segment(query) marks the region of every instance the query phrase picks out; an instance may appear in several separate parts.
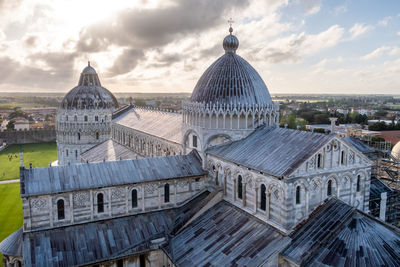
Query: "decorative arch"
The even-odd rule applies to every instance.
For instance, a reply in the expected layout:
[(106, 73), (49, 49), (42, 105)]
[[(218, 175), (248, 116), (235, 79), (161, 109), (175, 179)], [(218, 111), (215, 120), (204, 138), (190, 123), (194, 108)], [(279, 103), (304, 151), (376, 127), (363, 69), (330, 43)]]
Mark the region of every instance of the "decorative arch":
[(191, 134), (193, 134), (197, 136), (198, 146), (199, 147), (201, 147), (202, 143), (203, 140), (202, 140), (200, 136), (196, 131), (192, 129), (188, 129), (185, 133), (183, 137), (183, 143), (184, 147), (190, 146), (189, 142), (188, 144), (186, 143), (188, 140), (188, 136)]
[(325, 196), (328, 197), (334, 196), (338, 196), (338, 185), (339, 187), (338, 179), (336, 175), (330, 175), (326, 181), (325, 186)]

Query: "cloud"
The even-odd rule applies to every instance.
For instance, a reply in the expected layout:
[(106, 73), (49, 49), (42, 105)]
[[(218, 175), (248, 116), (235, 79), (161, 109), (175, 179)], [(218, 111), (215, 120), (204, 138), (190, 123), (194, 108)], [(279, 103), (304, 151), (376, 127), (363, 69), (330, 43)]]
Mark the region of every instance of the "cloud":
[(10, 86), (17, 86), (31, 90), (34, 88), (42, 90), (45, 89), (52, 89), (65, 90), (70, 83), (73, 76), (73, 65), (69, 62), (59, 63), (57, 64), (53, 62), (48, 65), (57, 65), (57, 68), (51, 68), (47, 70), (39, 67), (30, 66), (29, 64), (23, 64), (11, 58), (3, 56), (4, 57), (0, 57), (0, 84), (2, 88), (10, 88)]
[(396, 33), (400, 38), (400, 31)]
[(378, 25), (383, 26), (387, 26), (389, 22), (392, 18), (393, 17), (389, 16), (384, 18), (378, 22)]
[(333, 14), (335, 15), (339, 15), (347, 12), (348, 10), (347, 5), (341, 5), (333, 9)]
[(370, 53), (360, 58), (363, 60), (368, 60), (382, 56), (385, 53), (392, 48), (389, 47), (387, 46), (383, 46), (376, 49)]
[(318, 13), (320, 10), (322, 5), (321, 0), (301, 0), (301, 3), (307, 15), (312, 15)]
[(368, 32), (369, 31), (374, 29), (374, 27), (372, 26), (368, 26), (363, 24), (357, 23), (354, 26), (348, 30), (351, 35), (350, 39), (354, 39)]
[(370, 53), (360, 58), (363, 60), (369, 60), (381, 57), (382, 56), (387, 55), (394, 56), (400, 54), (400, 47), (394, 46), (383, 46), (376, 49)]
[(293, 35), (276, 41), (268, 47), (253, 52), (260, 53), (252, 59), (259, 57), (263, 60), (273, 63), (279, 63), (283, 62), (288, 63), (292, 63), (299, 62), (306, 55), (317, 53), (324, 49), (335, 46), (342, 40), (344, 29), (337, 25), (334, 25), (324, 31), (314, 35), (308, 35), (304, 33), (297, 35)]
[(127, 73), (133, 70), (137, 65), (139, 61), (143, 59), (145, 55), (143, 51), (139, 49), (125, 49), (119, 57), (115, 60), (113, 65), (109, 70), (109, 71), (112, 76), (114, 75), (118, 75)]
[(160, 47), (169, 43), (188, 34), (198, 33), (224, 21), (223, 14), (227, 14), (234, 7), (239, 9), (248, 5), (248, 1), (235, 0), (231, 1), (195, 0), (175, 0), (174, 5), (158, 9), (128, 9), (121, 11), (113, 17), (112, 23), (106, 22), (86, 28), (81, 31), (77, 48), (79, 51), (88, 52), (96, 52), (105, 50), (109, 45), (126, 46), (138, 48), (149, 48)]

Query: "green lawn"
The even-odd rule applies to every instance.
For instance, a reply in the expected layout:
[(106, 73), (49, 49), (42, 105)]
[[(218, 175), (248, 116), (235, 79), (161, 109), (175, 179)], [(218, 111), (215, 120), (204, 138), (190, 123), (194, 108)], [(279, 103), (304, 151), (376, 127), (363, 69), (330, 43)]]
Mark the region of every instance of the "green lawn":
[[(0, 184), (0, 241), (1, 241), (22, 226), (22, 200), (20, 197), (20, 183), (12, 183), (10, 184)], [(0, 260), (0, 266), (2, 266), (2, 261)], [(1, 252), (0, 254), (0, 259), (2, 258)]]
[(55, 142), (48, 143), (29, 144), (19, 145), (11, 145), (6, 149), (0, 152), (0, 180), (19, 179), (19, 164), (20, 166), (19, 152), (23, 150), (23, 158), (25, 167), (29, 169), (29, 163), (32, 163), (32, 167), (41, 167), (48, 166), (50, 162), (57, 160), (57, 148)]

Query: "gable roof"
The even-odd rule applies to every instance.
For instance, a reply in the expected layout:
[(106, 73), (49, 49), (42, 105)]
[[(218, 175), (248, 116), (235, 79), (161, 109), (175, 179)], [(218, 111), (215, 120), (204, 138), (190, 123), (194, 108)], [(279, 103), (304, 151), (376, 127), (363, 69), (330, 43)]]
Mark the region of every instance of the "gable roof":
[(47, 167), (27, 169), (22, 170), (21, 187), (21, 197), (57, 193), (86, 189), (137, 183), (181, 178), (206, 175), (206, 173), (202, 168), (201, 163), (198, 157), (194, 152), (187, 155), (183, 155), (148, 158), (143, 158), (135, 160), (129, 160), (108, 162), (76, 164), (74, 165)]
[(278, 177), (290, 175), (297, 167), (320, 149), (321, 147), (334, 138), (335, 134), (324, 134), (266, 126), (257, 129), (246, 138), (223, 145), (212, 147), (207, 149), (207, 153), (266, 173)]
[(290, 242), (290, 238), (286, 237), (271, 226), (224, 200), (222, 200), (193, 221), (170, 240), (169, 246), (165, 249), (176, 266), (259, 266), (275, 255), (281, 250)]
[(136, 159), (142, 157), (130, 149), (112, 140), (107, 140), (87, 150), (81, 154), (82, 162), (88, 162), (93, 163), (91, 162), (113, 161), (119, 160)]
[(367, 215), (339, 200), (332, 198), (315, 210), (304, 224), (299, 226), (291, 235), (292, 241), (290, 245), (282, 252), (282, 256), (299, 265), (319, 266), (323, 265), (334, 266), (396, 266), (400, 261), (400, 255), (395, 251), (400, 251), (400, 232), (393, 227)]
[(135, 130), (141, 132), (163, 139), (167, 140), (174, 143), (181, 144), (182, 140), (182, 114), (153, 110), (142, 108), (134, 107), (112, 120), (115, 123)]

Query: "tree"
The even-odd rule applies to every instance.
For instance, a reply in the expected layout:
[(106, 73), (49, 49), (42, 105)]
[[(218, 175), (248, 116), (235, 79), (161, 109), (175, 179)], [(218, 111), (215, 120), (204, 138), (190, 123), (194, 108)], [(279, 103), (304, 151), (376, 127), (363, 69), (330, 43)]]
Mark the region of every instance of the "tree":
[(15, 121), (14, 120), (10, 120), (6, 126), (6, 129), (9, 130), (14, 130), (15, 128)]

